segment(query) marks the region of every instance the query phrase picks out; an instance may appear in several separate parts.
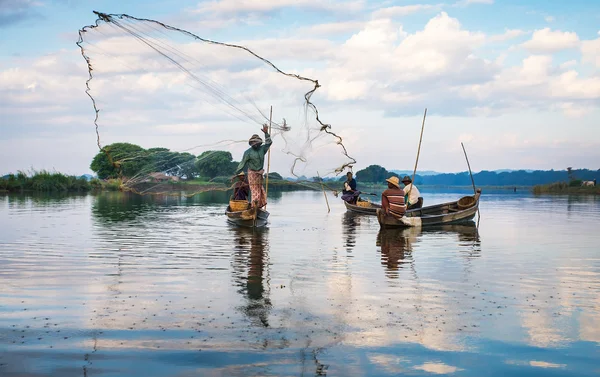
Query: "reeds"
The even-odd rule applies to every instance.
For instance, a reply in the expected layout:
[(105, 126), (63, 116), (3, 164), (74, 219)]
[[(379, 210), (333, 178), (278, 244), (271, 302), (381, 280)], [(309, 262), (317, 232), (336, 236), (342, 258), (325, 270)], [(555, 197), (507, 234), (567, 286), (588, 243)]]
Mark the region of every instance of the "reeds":
[(0, 190), (11, 192), (26, 191), (49, 192), (82, 192), (91, 190), (93, 186), (92, 182), (83, 177), (70, 176), (56, 172), (50, 172), (46, 170), (39, 171), (33, 170), (28, 173), (23, 171), (0, 178)]

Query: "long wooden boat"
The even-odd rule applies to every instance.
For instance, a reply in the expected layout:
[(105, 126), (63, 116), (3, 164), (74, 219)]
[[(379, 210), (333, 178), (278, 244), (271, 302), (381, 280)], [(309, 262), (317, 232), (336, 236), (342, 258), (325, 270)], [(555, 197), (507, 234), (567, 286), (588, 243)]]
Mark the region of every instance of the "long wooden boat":
[(373, 203), (369, 203), (369, 206), (365, 207), (352, 204), (349, 203), (345, 201), (343, 201), (348, 211), (360, 214), (371, 215), (376, 216), (377, 214), (377, 209), (381, 208), (381, 205)]
[(246, 210), (242, 211), (231, 211), (230, 205), (228, 206), (225, 213), (227, 217), (228, 222), (238, 226), (254, 228), (263, 227), (268, 223), (269, 212), (265, 210), (252, 207)]
[(402, 218), (397, 218), (393, 216), (385, 214), (381, 209), (377, 209), (377, 215), (379, 223), (382, 228), (415, 227), (420, 227), (436, 225), (460, 223), (473, 220), (478, 210), (481, 189), (478, 189), (474, 196), (465, 196), (457, 201), (434, 205), (413, 210), (407, 211)]

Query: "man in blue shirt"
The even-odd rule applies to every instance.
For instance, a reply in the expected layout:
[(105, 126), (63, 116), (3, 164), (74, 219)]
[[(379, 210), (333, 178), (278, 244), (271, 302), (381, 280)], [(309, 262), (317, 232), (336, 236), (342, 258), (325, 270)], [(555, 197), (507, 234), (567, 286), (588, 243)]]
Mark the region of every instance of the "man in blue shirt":
[(357, 191), (357, 186), (356, 181), (353, 177), (352, 172), (347, 172), (347, 179), (344, 183), (344, 188), (342, 192), (342, 200), (343, 200), (351, 204), (356, 204), (361, 191)]

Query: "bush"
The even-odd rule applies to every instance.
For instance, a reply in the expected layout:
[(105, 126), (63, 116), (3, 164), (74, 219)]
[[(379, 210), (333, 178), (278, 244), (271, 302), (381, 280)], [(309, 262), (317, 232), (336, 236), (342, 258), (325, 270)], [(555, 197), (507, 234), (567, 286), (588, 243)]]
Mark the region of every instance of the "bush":
[(569, 182), (569, 187), (580, 187), (582, 184), (582, 180), (578, 179), (576, 179)]

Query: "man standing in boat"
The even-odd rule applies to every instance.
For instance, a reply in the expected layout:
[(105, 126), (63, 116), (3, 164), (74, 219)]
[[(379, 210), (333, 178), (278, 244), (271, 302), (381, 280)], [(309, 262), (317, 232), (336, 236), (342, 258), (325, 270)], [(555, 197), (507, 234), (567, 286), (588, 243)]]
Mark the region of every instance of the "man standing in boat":
[(266, 193), (263, 186), (264, 162), (264, 158), (272, 143), (271, 137), (268, 133), (268, 128), (266, 124), (262, 128), (265, 138), (264, 145), (262, 139), (259, 135), (255, 134), (249, 139), (250, 148), (246, 150), (236, 170), (236, 174), (247, 168), (247, 175), (250, 188), (252, 205), (258, 208), (264, 207), (267, 203)]
[(412, 180), (409, 176), (405, 176), (402, 180), (402, 182), (405, 186), (403, 190), (404, 191), (405, 201), (407, 205), (408, 210), (421, 208), (423, 203), (419, 200), (420, 196), (420, 193), (416, 186), (412, 184)]

